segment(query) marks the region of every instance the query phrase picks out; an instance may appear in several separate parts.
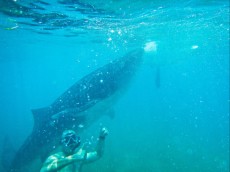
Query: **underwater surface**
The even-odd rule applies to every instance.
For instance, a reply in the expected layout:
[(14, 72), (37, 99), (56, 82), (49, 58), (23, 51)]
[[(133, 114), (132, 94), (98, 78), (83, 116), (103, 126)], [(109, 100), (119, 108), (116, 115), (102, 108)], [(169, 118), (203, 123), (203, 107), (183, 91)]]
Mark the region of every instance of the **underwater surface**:
[[(18, 149), (32, 131), (34, 124), (33, 116), (30, 110), (48, 106), (74, 83), (91, 72), (137, 48), (144, 48), (145, 53), (142, 57), (148, 59), (139, 68), (125, 92), (114, 101), (112, 107), (115, 116), (104, 114), (87, 128), (83, 125), (78, 126), (85, 129), (80, 134), (83, 143), (87, 143), (89, 148), (94, 146), (95, 138), (102, 126), (107, 126), (109, 133), (105, 146), (105, 154), (100, 160), (84, 166), (82, 171), (89, 172), (97, 171), (104, 172), (221, 172), (229, 172), (229, 47), (229, 0), (154, 0), (137, 0), (133, 1), (123, 0), (48, 0), (0, 0), (0, 134), (1, 162), (11, 162), (13, 152)], [(6, 137), (11, 141), (6, 146), (4, 141)], [(4, 171), (4, 163), (0, 167), (0, 171)]]

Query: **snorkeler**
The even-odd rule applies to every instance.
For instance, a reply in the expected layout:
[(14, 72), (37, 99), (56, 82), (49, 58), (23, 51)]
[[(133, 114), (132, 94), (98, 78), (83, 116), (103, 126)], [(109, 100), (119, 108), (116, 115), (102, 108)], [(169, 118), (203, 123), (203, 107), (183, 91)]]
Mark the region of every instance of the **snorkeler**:
[(80, 142), (80, 137), (76, 135), (75, 131), (71, 130), (67, 130), (63, 132), (61, 139), (61, 141), (62, 151), (52, 155), (48, 157), (46, 161), (44, 163), (40, 171), (41, 172), (80, 172), (81, 168), (84, 163), (87, 163), (92, 162), (98, 159), (103, 155), (104, 149), (104, 145), (105, 139), (108, 134), (108, 130), (106, 128), (102, 128), (99, 135), (98, 140), (97, 147), (96, 145), (95, 151), (89, 152), (87, 152), (81, 148), (79, 148)]

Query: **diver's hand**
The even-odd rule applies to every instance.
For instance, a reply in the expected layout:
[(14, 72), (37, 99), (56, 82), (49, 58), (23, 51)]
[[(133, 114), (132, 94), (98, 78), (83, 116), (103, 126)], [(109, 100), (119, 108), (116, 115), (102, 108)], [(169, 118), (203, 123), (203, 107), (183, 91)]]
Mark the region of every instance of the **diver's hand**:
[(106, 139), (104, 138), (108, 135), (108, 131), (107, 128), (103, 127), (100, 132), (99, 137), (99, 139)]

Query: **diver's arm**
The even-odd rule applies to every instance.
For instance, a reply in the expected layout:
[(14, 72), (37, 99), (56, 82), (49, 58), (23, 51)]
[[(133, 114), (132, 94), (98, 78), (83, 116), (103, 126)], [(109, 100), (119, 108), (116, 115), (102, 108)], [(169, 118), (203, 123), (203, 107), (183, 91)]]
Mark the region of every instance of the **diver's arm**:
[(84, 158), (84, 156), (80, 156), (75, 154), (65, 157), (63, 156), (59, 156), (51, 155), (43, 165), (40, 171), (41, 172), (56, 172), (61, 169), (65, 167), (70, 164), (74, 163), (74, 162), (83, 160)]
[(87, 162), (92, 162), (100, 158), (100, 156), (101, 158), (104, 152), (105, 140), (106, 135), (107, 137), (108, 131), (106, 128), (102, 128), (102, 129), (99, 136), (97, 145), (95, 151), (91, 152), (89, 152), (86, 154), (85, 161), (83, 162), (89, 163)]

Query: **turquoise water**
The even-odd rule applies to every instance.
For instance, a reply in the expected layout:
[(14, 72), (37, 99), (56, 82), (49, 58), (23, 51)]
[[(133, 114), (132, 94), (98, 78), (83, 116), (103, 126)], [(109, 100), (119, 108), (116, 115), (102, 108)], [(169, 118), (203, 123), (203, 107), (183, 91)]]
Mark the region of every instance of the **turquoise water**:
[[(0, 115), (0, 146), (3, 147), (3, 140), (6, 134), (12, 142), (12, 146), (16, 149), (21, 145), (32, 130), (33, 124), (33, 118), (30, 109), (46, 106), (53, 102), (56, 98), (80, 78), (100, 67), (136, 48), (143, 47), (148, 42), (153, 42), (156, 47), (154, 51), (143, 56), (151, 59), (151, 63), (143, 64), (126, 92), (114, 104), (115, 118), (105, 116), (101, 118), (81, 134), (83, 142), (96, 135), (101, 125), (108, 127), (110, 133), (107, 140), (104, 156), (98, 161), (83, 167), (83, 171), (92, 172), (96, 170), (103, 172), (195, 172), (229, 172), (229, 1), (204, 0), (176, 1), (165, 0), (159, 1), (120, 1), (116, 0), (108, 1), (78, 0), (54, 1), (44, 1), (22, 0), (14, 1), (0, 0)], [(0, 171), (4, 171), (1, 166)]]

